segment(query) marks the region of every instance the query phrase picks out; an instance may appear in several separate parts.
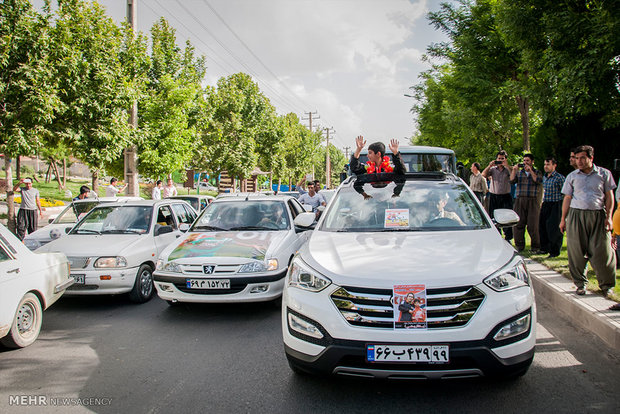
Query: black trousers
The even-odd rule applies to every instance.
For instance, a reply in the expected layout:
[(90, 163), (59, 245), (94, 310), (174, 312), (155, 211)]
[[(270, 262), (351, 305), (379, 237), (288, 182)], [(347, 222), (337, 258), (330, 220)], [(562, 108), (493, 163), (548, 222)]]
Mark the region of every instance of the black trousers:
[(551, 255), (555, 256), (560, 254), (563, 241), (563, 233), (559, 230), (559, 225), (561, 218), (562, 201), (557, 201), (555, 202), (543, 202), (541, 207), (539, 223), (539, 230), (541, 249)]
[[(504, 194), (499, 194), (489, 193), (489, 214), (493, 219), (493, 214), (495, 209), (513, 209), (513, 201), (512, 197), (510, 193)], [(513, 231), (512, 227), (506, 227), (508, 228), (503, 228), (505, 239), (509, 241), (513, 239)]]
[(23, 240), (26, 234), (26, 232), (29, 233), (35, 232), (37, 228), (38, 218), (38, 210), (29, 210), (20, 208), (18, 212), (17, 219), (17, 237), (21, 240)]

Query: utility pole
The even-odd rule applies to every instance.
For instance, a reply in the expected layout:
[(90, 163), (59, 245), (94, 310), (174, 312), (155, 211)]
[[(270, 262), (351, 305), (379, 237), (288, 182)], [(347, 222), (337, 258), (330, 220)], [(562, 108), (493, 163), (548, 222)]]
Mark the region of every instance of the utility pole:
[(335, 133), (335, 131), (332, 126), (329, 128), (325, 128), (326, 134), (326, 184), (327, 188), (331, 188), (331, 170), (330, 159), (329, 146), (330, 132)]
[[(137, 148), (134, 144), (124, 149), (124, 172), (125, 182), (127, 185), (126, 195), (131, 196), (139, 196), (139, 190), (137, 166)], [(137, 0), (127, 0), (127, 21), (132, 30), (133, 35), (135, 36), (137, 29)], [(129, 123), (134, 130), (138, 128), (137, 100), (134, 100), (130, 112)]]
[[(312, 112), (305, 112), (303, 113), (308, 115), (308, 118), (303, 118), (302, 116), (302, 120), (309, 120), (309, 130), (312, 131), (312, 125), (313, 115), (315, 115), (319, 113), (316, 111)], [(317, 116), (313, 118), (316, 119), (320, 119), (320, 116)]]
[(352, 148), (348, 146), (344, 147), (343, 146), (343, 150), (345, 151), (345, 157), (348, 163), (349, 157), (349, 150)]

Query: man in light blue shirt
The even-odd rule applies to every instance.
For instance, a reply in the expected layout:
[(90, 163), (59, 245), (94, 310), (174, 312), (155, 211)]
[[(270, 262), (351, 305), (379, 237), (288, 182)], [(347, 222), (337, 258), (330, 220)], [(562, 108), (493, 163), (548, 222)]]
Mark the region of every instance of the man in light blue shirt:
[(616, 188), (611, 172), (604, 168), (594, 165), (593, 160), (594, 149), (590, 146), (585, 145), (575, 148), (575, 155), (578, 169), (570, 173), (566, 178), (562, 191), (565, 196), (562, 205), (562, 215), (560, 226), (562, 232), (566, 231), (567, 239), (567, 249), (570, 274), (577, 288), (576, 294), (585, 295), (588, 280), (586, 276), (586, 266), (588, 258), (596, 274), (602, 295), (607, 296), (609, 290), (615, 286), (615, 278), (616, 258), (611, 245), (612, 215), (614, 204), (613, 192)]

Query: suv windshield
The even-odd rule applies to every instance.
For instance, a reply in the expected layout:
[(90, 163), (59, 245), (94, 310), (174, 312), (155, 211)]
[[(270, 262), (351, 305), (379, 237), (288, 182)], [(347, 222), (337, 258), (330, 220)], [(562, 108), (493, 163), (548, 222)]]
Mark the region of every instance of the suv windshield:
[(489, 224), (485, 218), (477, 201), (472, 197), (463, 184), (455, 181), (446, 181), (406, 179), (403, 176), (402, 181), (356, 183), (341, 188), (328, 211), (321, 227), (323, 231), (366, 232), (395, 231), (423, 231), (466, 230), (488, 228)]
[(152, 214), (152, 207), (148, 206), (111, 206), (109, 207), (101, 207), (93, 209), (88, 215), (73, 228), (70, 234), (141, 234), (149, 232)]
[(83, 215), (87, 213), (93, 208), (99, 204), (99, 201), (93, 200), (95, 201), (79, 202), (72, 202), (66, 209), (62, 211), (59, 215), (54, 221), (55, 224), (67, 224), (76, 223)]
[(257, 201), (249, 200), (247, 201), (225, 201), (212, 203), (205, 209), (203, 214), (198, 218), (192, 227), (190, 231), (246, 230), (286, 230), (290, 228), (289, 219), (284, 203), (280, 201)]

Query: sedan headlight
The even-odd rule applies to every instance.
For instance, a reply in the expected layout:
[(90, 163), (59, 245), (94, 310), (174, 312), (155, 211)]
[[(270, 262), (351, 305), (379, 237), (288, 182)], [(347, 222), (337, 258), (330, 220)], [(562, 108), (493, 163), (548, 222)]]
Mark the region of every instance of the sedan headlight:
[(331, 281), (314, 270), (312, 269), (300, 259), (295, 258), (290, 267), (288, 273), (288, 285), (313, 292), (318, 292), (324, 289), (331, 284)]
[(120, 256), (116, 256), (112, 257), (101, 257), (96, 260), (93, 266), (96, 268), (119, 268), (127, 266), (127, 261), (124, 257)]
[(529, 286), (529, 273), (522, 258), (517, 256), (506, 266), (494, 274), (484, 279), (484, 283), (492, 289), (499, 292), (508, 290), (523, 286)]
[(254, 262), (247, 263), (243, 265), (239, 268), (238, 273), (255, 273), (269, 271), (278, 269), (278, 263), (277, 259), (270, 259), (265, 262), (254, 261)]
[(174, 260), (163, 265), (163, 270), (169, 272), (178, 273), (182, 273), (182, 271), (181, 266), (176, 262)]

